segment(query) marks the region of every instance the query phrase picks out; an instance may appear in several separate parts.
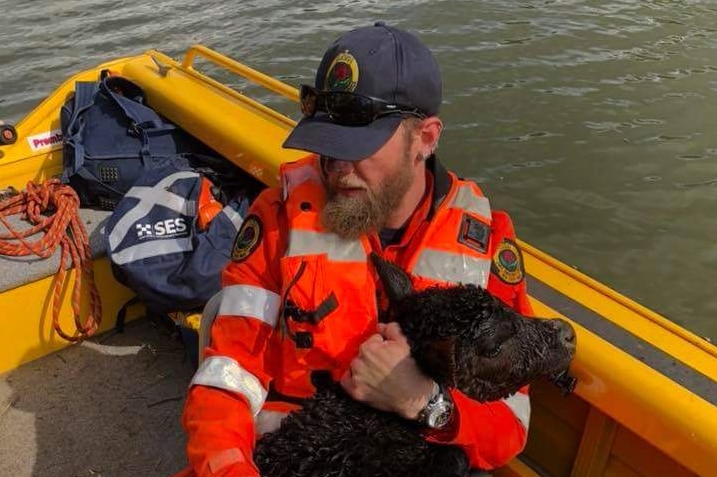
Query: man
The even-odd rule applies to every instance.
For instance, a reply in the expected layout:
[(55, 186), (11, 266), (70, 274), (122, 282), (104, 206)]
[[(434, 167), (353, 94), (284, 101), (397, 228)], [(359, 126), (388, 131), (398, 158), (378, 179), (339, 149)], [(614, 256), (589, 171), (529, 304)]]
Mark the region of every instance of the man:
[(367, 255), (373, 250), (410, 272), (418, 289), (437, 284), (459, 282), (481, 285), (523, 314), (530, 314), (523, 276), (522, 261), (507, 214), (493, 211), (475, 183), (461, 180), (441, 166), (434, 153), (442, 128), (439, 112), (442, 90), (439, 68), (429, 50), (409, 33), (380, 23), (344, 34), (327, 50), (318, 69), (314, 87), (301, 86), (302, 118), (283, 146), (315, 153), (303, 160), (281, 167), (282, 187), (264, 191), (256, 200), (235, 241), (231, 261), (223, 273), (223, 297), (204, 359), (192, 381), (182, 420), (188, 435), (187, 455), (195, 474), (202, 476), (259, 476), (251, 458), (256, 436), (277, 427), (279, 419), (313, 393), (312, 376), (322, 373), (338, 381), (354, 399), (420, 423), (428, 441), (461, 445), (474, 468), (490, 469), (504, 464), (523, 449), (531, 410), (525, 391), (498, 402), (478, 403), (454, 389), (442, 389), (420, 372), (409, 353), (409, 347), (398, 325), (377, 323), (385, 298)]

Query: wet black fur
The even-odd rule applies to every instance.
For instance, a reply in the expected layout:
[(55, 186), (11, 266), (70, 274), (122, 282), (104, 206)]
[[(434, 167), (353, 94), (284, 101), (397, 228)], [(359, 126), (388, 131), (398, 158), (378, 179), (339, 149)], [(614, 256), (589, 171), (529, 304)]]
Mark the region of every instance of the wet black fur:
[[(457, 388), (469, 396), (480, 401), (497, 400), (515, 392), (529, 382), (543, 376), (554, 376), (566, 369), (574, 353), (574, 346), (566, 343), (571, 340), (572, 329), (555, 321), (524, 318), (482, 289), (469, 285), (428, 289), (414, 294), (408, 277), (394, 266), (373, 258), (391, 301), (388, 317), (399, 323), (411, 346), (412, 355), (423, 372), (441, 384)], [(338, 384), (326, 383), (317, 386), (317, 394), (306, 402), (301, 411), (288, 415), (277, 431), (267, 434), (258, 441), (254, 459), (264, 477), (464, 477), (469, 470), (466, 456), (459, 447), (426, 443), (416, 425), (393, 414), (379, 411), (351, 399)]]
[(423, 439), (415, 426), (394, 414), (379, 411), (353, 400), (345, 394), (338, 383), (319, 389), (316, 395), (307, 401), (302, 410), (284, 419), (279, 430), (265, 435), (257, 444), (254, 459), (264, 477), (427, 477), (464, 476), (468, 470), (466, 456), (459, 447), (430, 445)]

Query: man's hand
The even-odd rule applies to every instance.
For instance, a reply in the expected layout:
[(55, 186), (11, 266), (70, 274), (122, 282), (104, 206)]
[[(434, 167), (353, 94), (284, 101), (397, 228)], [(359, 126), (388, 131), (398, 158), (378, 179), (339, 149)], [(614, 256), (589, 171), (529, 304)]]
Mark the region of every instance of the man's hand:
[(394, 412), (408, 419), (415, 419), (427, 403), (433, 390), (434, 382), (420, 371), (410, 354), (410, 347), (398, 323), (378, 324), (378, 332), (370, 337), (360, 346), (358, 356), (350, 363), (350, 370), (343, 376), (341, 383), (347, 393), (355, 399), (380, 410)]

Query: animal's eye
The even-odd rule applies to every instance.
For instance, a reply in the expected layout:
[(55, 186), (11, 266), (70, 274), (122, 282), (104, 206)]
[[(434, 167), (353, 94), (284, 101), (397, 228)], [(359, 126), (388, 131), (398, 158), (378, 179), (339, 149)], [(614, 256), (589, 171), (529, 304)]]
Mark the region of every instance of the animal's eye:
[(497, 356), (501, 351), (503, 345), (499, 345), (494, 348), (489, 350), (483, 355), (488, 358), (493, 358)]

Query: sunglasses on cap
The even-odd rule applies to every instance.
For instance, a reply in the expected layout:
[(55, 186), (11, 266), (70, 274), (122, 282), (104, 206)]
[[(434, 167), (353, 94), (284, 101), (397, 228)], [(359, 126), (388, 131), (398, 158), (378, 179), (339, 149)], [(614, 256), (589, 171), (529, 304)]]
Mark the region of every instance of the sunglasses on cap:
[(428, 116), (416, 108), (390, 103), (381, 99), (346, 91), (320, 91), (310, 85), (302, 84), (300, 88), (300, 101), (302, 114), (306, 118), (314, 117), (317, 111), (325, 112), (336, 124), (351, 126), (362, 126), (367, 125), (381, 117), (393, 114), (402, 114), (414, 116), (422, 119)]

